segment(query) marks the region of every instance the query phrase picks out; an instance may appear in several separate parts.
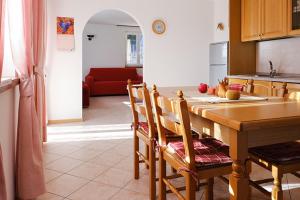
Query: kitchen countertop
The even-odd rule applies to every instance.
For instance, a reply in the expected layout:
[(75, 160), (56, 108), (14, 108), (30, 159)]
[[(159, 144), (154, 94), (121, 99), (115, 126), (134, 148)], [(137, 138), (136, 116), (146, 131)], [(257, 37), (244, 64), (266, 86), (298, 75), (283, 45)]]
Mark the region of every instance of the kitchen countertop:
[(280, 82), (295, 83), (299, 83), (300, 85), (300, 75), (282, 75), (277, 77), (271, 78), (267, 76), (248, 75), (229, 75), (228, 78), (241, 79), (247, 79), (260, 80), (265, 81)]

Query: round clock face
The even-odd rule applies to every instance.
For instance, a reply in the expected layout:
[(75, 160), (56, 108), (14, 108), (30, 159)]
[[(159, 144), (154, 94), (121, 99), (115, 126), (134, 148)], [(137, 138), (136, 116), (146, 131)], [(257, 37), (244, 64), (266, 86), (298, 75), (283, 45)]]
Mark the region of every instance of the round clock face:
[(152, 25), (152, 27), (153, 31), (157, 34), (163, 34), (165, 32), (166, 28), (166, 27), (165, 23), (161, 20), (155, 20)]

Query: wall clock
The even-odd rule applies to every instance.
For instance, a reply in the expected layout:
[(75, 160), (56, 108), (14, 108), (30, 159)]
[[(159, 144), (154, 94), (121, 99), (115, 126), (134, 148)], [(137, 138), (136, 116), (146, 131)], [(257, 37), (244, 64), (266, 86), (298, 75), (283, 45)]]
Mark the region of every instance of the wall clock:
[(160, 20), (155, 20), (152, 24), (152, 29), (154, 33), (159, 34), (163, 34), (166, 30), (166, 23), (165, 25), (164, 21)]

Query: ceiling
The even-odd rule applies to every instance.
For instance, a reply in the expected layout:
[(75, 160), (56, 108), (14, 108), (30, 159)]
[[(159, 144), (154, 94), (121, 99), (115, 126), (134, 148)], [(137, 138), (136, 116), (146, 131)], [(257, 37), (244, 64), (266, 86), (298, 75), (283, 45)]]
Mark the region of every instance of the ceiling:
[(121, 11), (115, 10), (106, 10), (98, 13), (91, 17), (88, 23), (98, 24), (115, 25), (136, 26), (138, 26), (137, 22), (129, 15)]

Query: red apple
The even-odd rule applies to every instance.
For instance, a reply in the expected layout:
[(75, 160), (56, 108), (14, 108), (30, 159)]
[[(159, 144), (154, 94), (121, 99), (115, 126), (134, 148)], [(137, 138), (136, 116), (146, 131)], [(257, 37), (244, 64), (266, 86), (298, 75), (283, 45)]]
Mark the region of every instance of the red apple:
[(198, 88), (199, 92), (204, 93), (206, 93), (208, 88), (208, 85), (204, 83), (201, 83)]

